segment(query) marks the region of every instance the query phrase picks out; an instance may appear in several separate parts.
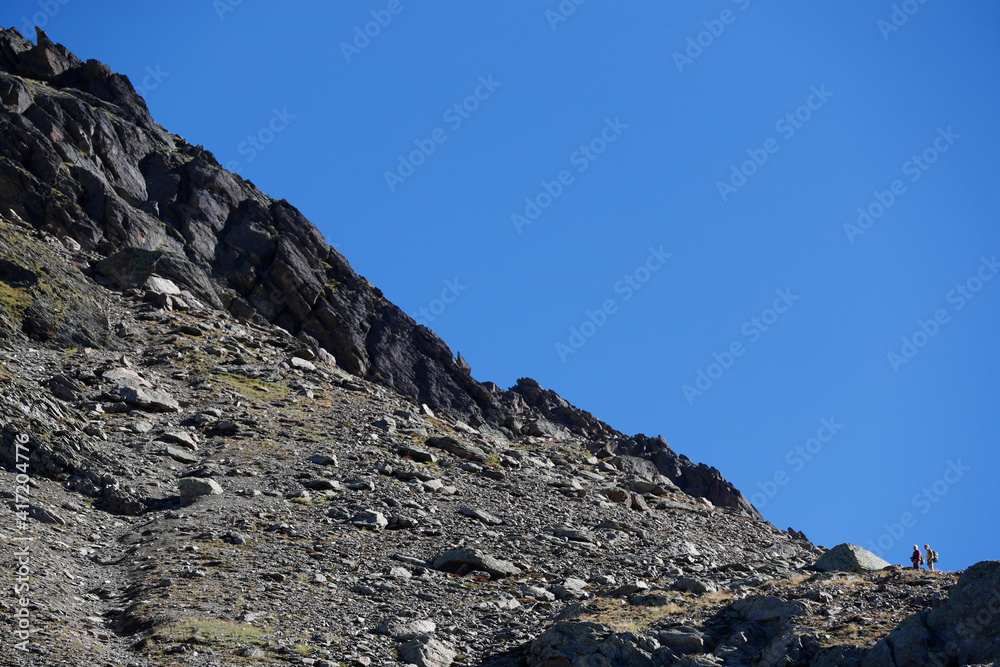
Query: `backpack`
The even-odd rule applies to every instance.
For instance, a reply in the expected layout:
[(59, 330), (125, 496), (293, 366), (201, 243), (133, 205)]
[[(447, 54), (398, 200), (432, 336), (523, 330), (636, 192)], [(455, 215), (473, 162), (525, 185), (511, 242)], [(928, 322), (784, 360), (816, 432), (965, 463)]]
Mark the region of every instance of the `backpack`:
[(928, 554), (928, 561), (932, 563), (934, 563), (938, 561), (938, 554), (935, 550), (930, 550)]

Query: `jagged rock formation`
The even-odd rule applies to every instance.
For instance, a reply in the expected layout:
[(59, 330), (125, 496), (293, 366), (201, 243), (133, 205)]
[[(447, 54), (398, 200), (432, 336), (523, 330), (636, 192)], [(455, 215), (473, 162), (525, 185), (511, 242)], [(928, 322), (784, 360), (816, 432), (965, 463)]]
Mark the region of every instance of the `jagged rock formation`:
[[(720, 506), (737, 508), (759, 518), (755, 509), (717, 470), (676, 455), (662, 438), (627, 437), (527, 379), (508, 392), (473, 380), (466, 360), (456, 358), (445, 343), (385, 299), (380, 291), (352, 270), (346, 259), (289, 202), (272, 200), (247, 181), (223, 169), (210, 152), (190, 144), (157, 125), (127, 79), (94, 60), (83, 62), (40, 30), (34, 46), (13, 29), (0, 31), (0, 167), (0, 210), (52, 235), (78, 253), (76, 263), (100, 283), (119, 289), (141, 289), (153, 277), (167, 279), (193, 299), (237, 316), (282, 327), (318, 352), (329, 353), (345, 371), (382, 384), (499, 437), (564, 431), (596, 441), (608, 440), (608, 450), (648, 458), (680, 488)], [(40, 298), (24, 310), (20, 328), (39, 339), (92, 345), (108, 342), (108, 329), (94, 296), (64, 300), (91, 310), (53, 316), (60, 310)], [(14, 289), (37, 280), (33, 267), (45, 263), (29, 251), (30, 262), (17, 262), (13, 247), (0, 271)], [(78, 273), (73, 289), (92, 292), (93, 284)]]

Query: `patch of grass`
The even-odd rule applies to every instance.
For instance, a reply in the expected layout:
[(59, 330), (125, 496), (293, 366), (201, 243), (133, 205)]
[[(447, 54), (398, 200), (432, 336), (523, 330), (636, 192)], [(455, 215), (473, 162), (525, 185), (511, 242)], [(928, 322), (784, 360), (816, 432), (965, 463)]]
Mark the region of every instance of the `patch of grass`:
[(696, 608), (704, 608), (728, 604), (732, 601), (734, 596), (732, 592), (727, 590), (723, 590), (706, 594), (697, 598), (692, 601), (692, 606)]
[(794, 587), (799, 585), (808, 580), (814, 578), (810, 575), (801, 573), (796, 573), (785, 579), (779, 579), (769, 580), (762, 584), (761, 588), (776, 587)]
[(291, 390), (285, 381), (267, 382), (235, 374), (225, 373), (213, 373), (212, 377), (219, 385), (223, 385), (250, 400), (259, 401), (272, 400), (289, 394)]
[(586, 611), (580, 615), (580, 620), (595, 622), (608, 626), (617, 632), (640, 632), (660, 624), (668, 618), (684, 614), (687, 610), (678, 604), (672, 603), (657, 607), (633, 606), (621, 600), (613, 598), (599, 598), (587, 604)]
[(854, 623), (849, 624), (833, 628), (827, 633), (829, 637), (823, 637), (820, 644), (823, 648), (828, 648), (838, 646), (858, 646), (864, 643), (871, 634)]
[(0, 306), (8, 317), (14, 322), (20, 322), (23, 317), (24, 313), (35, 301), (27, 288), (19, 287), (14, 287), (4, 282), (0, 281)]
[(155, 640), (163, 642), (192, 642), (219, 647), (223, 649), (234, 649), (266, 637), (264, 629), (249, 625), (227, 620), (217, 619), (202, 619), (181, 622), (161, 628), (152, 636)]

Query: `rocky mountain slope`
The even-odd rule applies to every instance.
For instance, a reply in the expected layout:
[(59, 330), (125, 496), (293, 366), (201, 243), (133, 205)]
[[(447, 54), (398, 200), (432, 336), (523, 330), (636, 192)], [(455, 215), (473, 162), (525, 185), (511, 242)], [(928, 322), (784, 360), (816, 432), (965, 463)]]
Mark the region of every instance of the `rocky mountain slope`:
[[(386, 386), (436, 410), (443, 410), (495, 437), (565, 430), (577, 436), (603, 441), (626, 454), (639, 449), (687, 492), (756, 515), (756, 509), (716, 471), (674, 454), (662, 439), (629, 438), (531, 382), (520, 383), (510, 391), (475, 381), (442, 340), (387, 301), (379, 290), (353, 271), (345, 258), (326, 243), (317, 229), (286, 201), (273, 201), (248, 182), (222, 168), (211, 153), (171, 134), (155, 123), (127, 79), (95, 60), (84, 62), (40, 32), (35, 46), (12, 30), (0, 33), (0, 150), (0, 207), (80, 252), (80, 267), (98, 283), (117, 289), (144, 287), (152, 274), (169, 280), (205, 305), (253, 321), (278, 325), (345, 371)], [(34, 306), (26, 311), (19, 327), (36, 339), (54, 343), (95, 345), (107, 342), (110, 333), (98, 307), (57, 318), (36, 288)], [(38, 279), (32, 266), (6, 268), (20, 284)], [(77, 274), (80, 291), (94, 285)], [(72, 299), (73, 304), (92, 304), (95, 299)]]
[(824, 552), (799, 533), (770, 526), (715, 469), (675, 454), (661, 437), (626, 436), (526, 378), (508, 390), (475, 380), (441, 340), (386, 301), (288, 202), (275, 202), (219, 166), (212, 155), (157, 126), (126, 78), (95, 61), (82, 62), (40, 32), (35, 46), (12, 30), (0, 32), (0, 408), (1, 580), (18, 595), (0, 598), (0, 631), (13, 639), (0, 655), (2, 665), (451, 665), (985, 665), (1000, 658), (1000, 562), (981, 563), (960, 574), (875, 570), (819, 572), (809, 569)]

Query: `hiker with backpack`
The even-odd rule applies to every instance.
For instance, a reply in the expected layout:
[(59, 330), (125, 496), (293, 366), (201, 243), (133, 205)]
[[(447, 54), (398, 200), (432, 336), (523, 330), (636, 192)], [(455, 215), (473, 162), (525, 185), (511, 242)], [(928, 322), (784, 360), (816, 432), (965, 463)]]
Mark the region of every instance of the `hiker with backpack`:
[(938, 553), (930, 548), (926, 543), (924, 546), (926, 555), (927, 553), (926, 559), (929, 571), (934, 571), (934, 566), (938, 559)]
[(919, 566), (924, 563), (924, 558), (916, 544), (913, 548), (914, 550), (910, 558), (912, 565), (913, 570), (919, 569)]

